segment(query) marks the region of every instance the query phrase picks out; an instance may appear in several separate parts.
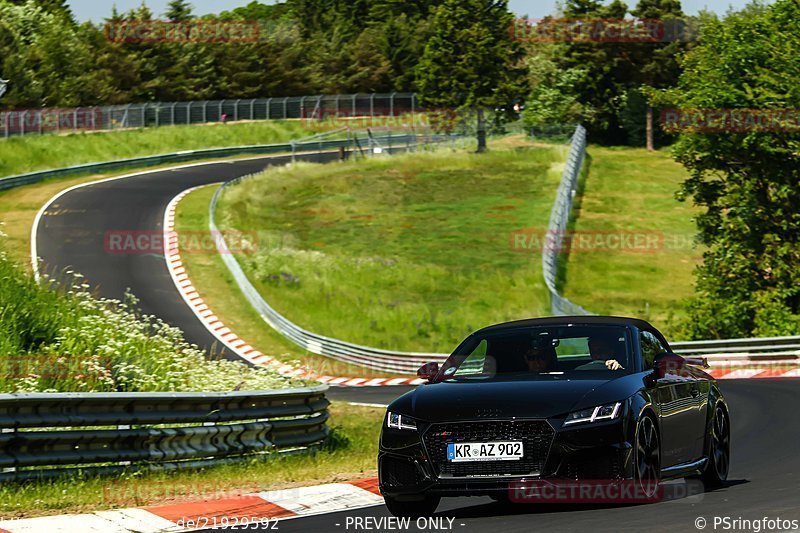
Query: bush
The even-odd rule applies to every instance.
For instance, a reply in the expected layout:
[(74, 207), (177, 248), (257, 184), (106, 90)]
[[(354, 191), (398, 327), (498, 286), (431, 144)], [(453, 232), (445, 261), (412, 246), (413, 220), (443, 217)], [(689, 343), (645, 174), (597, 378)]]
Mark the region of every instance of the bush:
[(282, 377), (264, 368), (251, 368), (241, 362), (207, 359), (204, 352), (186, 342), (180, 331), (151, 316), (140, 315), (136, 310), (136, 299), (131, 295), (123, 302), (92, 297), (80, 275), (68, 272), (58, 282), (47, 278), (39, 285), (0, 251), (0, 392), (140, 392), (257, 390), (304, 386), (304, 382)]

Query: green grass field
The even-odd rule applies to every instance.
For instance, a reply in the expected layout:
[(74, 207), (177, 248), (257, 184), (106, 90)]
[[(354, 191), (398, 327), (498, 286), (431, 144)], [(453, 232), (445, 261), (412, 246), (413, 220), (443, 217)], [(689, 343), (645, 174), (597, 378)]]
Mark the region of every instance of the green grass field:
[(545, 229), (565, 158), (564, 146), (534, 146), (520, 138), (500, 141), (485, 155), (446, 150), (322, 166), (306, 164), (272, 170), (227, 191), (217, 217), (221, 228), (257, 232), (258, 253), (239, 257), (254, 284), (271, 304), (294, 322), (321, 334), (371, 346), (403, 350), (449, 352), (467, 333), (491, 323), (546, 314), (550, 303), (541, 277), (540, 254), (516, 251), (511, 246), (512, 232), (525, 228)]
[[(676, 319), (684, 315), (683, 301), (693, 294), (693, 268), (702, 260), (702, 251), (693, 241), (696, 230), (693, 220), (696, 211), (690, 202), (683, 203), (676, 200), (674, 195), (687, 175), (682, 166), (672, 160), (667, 151), (648, 152), (642, 149), (608, 148), (593, 146), (589, 149), (592, 159), (579, 209), (574, 212), (576, 234), (588, 236), (593, 240), (592, 244), (574, 244), (566, 266), (566, 278), (563, 292), (569, 299), (594, 313), (633, 316), (649, 319), (668, 334), (674, 330)], [(641, 240), (624, 250), (613, 249), (615, 235)]]
[(161, 127), (125, 131), (35, 136), (14, 137), (0, 141), (0, 177), (14, 175), (38, 170), (58, 168), (94, 162), (99, 162), (187, 150), (261, 144), (282, 143), (294, 139), (298, 139), (333, 128), (332, 124), (295, 120), (291, 121), (262, 121), (258, 122)]
[[(270, 327), (242, 295), (234, 279), (218, 254), (212, 253), (196, 253), (182, 245), (182, 259), (184, 268), (206, 304), (223, 323), (257, 350), (283, 361), (311, 367), (321, 375), (365, 377), (378, 377), (386, 374), (320, 357), (303, 350)], [(179, 203), (176, 216), (176, 230), (179, 235), (189, 232), (207, 232), (209, 227), (208, 207), (218, 185), (211, 185), (192, 192)], [(189, 240), (183, 240), (181, 244), (187, 244)]]

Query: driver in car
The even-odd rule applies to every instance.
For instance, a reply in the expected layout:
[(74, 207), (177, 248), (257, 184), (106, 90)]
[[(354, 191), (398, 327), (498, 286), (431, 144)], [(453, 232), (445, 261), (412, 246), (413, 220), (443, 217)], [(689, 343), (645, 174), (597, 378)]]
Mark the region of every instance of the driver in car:
[(535, 373), (546, 373), (554, 371), (557, 366), (557, 355), (554, 347), (549, 339), (537, 339), (525, 354), (525, 360), (529, 371)]
[(590, 354), (593, 361), (576, 367), (575, 370), (597, 370), (605, 368), (611, 370), (624, 370), (624, 368), (616, 359), (611, 344), (608, 340), (601, 338), (591, 338), (588, 343)]

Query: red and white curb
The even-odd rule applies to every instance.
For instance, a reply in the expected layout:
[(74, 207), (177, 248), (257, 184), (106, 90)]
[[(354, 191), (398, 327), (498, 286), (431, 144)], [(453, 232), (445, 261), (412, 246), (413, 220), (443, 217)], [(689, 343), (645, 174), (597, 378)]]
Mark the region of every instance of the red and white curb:
[(254, 523), (273, 527), (277, 521), (383, 505), (383, 500), (378, 489), (378, 479), (371, 478), (356, 481), (265, 492), (228, 498), (146, 507), (94, 512), (89, 514), (53, 516), (27, 519), (0, 521), (0, 533), (30, 533), (46, 531), (50, 533), (90, 533), (94, 532), (113, 533), (170, 533), (213, 528), (254, 529)]
[(190, 280), (185, 268), (180, 254), (179, 237), (175, 229), (175, 217), (178, 204), (185, 196), (203, 187), (194, 187), (179, 194), (168, 204), (163, 224), (166, 264), (177, 289), (186, 303), (210, 333), (231, 351), (252, 364), (266, 367), (282, 376), (313, 380), (334, 386), (351, 387), (366, 387), (412, 385), (420, 385), (425, 381), (418, 378), (376, 378), (338, 377), (318, 374), (313, 369), (288, 365), (258, 351), (224, 325), (208, 306)]
[(726, 368), (724, 369), (716, 369), (712, 368), (705, 371), (717, 380), (748, 379), (763, 379), (786, 378), (800, 378), (800, 368), (761, 368), (739, 369)]

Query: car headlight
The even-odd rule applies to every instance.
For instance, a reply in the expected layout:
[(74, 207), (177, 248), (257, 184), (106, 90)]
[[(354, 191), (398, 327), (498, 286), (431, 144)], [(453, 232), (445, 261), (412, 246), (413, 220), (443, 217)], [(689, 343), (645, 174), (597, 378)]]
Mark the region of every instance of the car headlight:
[(417, 431), (416, 421), (412, 417), (391, 412), (387, 412), (387, 427), (399, 430), (410, 430)]
[(564, 425), (569, 425), (582, 423), (586, 423), (611, 420), (616, 418), (620, 415), (621, 402), (613, 403), (586, 409), (570, 413), (565, 420)]

